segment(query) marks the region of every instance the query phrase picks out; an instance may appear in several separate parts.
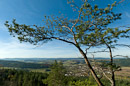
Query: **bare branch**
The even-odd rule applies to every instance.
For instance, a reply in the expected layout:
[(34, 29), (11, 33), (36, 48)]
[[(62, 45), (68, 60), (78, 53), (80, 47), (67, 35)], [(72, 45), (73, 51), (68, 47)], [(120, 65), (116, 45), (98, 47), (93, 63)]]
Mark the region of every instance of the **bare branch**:
[(86, 51), (85, 55), (86, 54), (87, 55), (87, 50), (89, 50), (91, 46), (87, 47), (89, 48), (86, 48), (85, 52)]
[(105, 50), (108, 50), (106, 49), (100, 51), (88, 52), (91, 53), (97, 53), (106, 52), (110, 52)]
[(70, 27), (64, 25), (61, 27), (64, 27), (70, 30), (71, 31)]
[(121, 0), (116, 4), (119, 4), (125, 1), (126, 0)]
[[(92, 54), (92, 57), (93, 57), (93, 62), (94, 62), (95, 68), (97, 66), (98, 67), (98, 70), (101, 70), (102, 73), (103, 73), (104, 76), (112, 83), (113, 83), (111, 78), (108, 77), (104, 71), (103, 68), (97, 64), (96, 64), (96, 62), (94, 58), (94, 54)], [(101, 79), (102, 77), (100, 78)], [(97, 65), (98, 65), (98, 66)]]
[(78, 22), (81, 14), (81, 12), (79, 12), (78, 18), (74, 24), (71, 28), (72, 32), (73, 30), (73, 29)]
[(102, 71), (104, 76), (112, 83), (113, 83), (112, 79), (109, 78), (103, 70)]

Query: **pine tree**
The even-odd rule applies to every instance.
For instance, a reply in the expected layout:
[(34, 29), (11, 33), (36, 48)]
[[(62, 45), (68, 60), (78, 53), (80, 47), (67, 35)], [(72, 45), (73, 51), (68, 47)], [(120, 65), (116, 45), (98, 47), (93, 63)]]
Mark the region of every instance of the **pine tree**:
[(65, 74), (65, 70), (62, 63), (60, 61), (59, 64), (56, 60), (51, 68), (51, 70), (47, 79), (43, 81), (45, 83), (49, 85), (47, 86), (65, 86), (65, 79), (66, 81), (65, 77), (66, 79)]

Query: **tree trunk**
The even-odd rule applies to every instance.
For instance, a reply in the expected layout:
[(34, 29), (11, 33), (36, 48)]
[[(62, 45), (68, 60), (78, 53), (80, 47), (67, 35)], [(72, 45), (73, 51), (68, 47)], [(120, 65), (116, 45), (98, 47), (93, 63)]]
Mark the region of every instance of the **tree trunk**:
[(112, 74), (112, 82), (111, 86), (115, 86), (115, 75), (113, 71), (111, 72)]
[(87, 64), (89, 68), (91, 73), (92, 73), (92, 75), (96, 81), (99, 86), (104, 86), (100, 80), (97, 76), (97, 75), (91, 65), (86, 55), (83, 51), (79, 46), (76, 46), (84, 58), (86, 63)]
[[(111, 76), (112, 82), (111, 86), (115, 86), (115, 75), (112, 67), (111, 69)], [(111, 47), (110, 48), (108, 44), (107, 47), (109, 48), (110, 56), (110, 60), (112, 66), (113, 64), (113, 59)]]

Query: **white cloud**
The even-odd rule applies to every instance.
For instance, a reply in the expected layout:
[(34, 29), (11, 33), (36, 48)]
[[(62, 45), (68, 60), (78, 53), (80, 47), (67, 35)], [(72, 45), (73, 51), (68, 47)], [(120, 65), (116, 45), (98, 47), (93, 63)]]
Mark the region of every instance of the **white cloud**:
[(0, 57), (11, 57), (16, 55), (17, 57), (19, 53), (19, 57), (21, 52), (22, 53), (26, 51), (24, 50), (30, 50), (28, 49), (32, 47), (30, 46), (25, 44), (21, 44), (17, 41), (15, 40), (11, 40), (13, 41), (6, 43), (8, 42), (0, 42)]
[(70, 46), (71, 45), (61, 45), (63, 46), (56, 45), (54, 46), (53, 42), (47, 43), (49, 44), (44, 44), (43, 46), (37, 47), (33, 45), (26, 43), (19, 43), (18, 39), (17, 41), (16, 38), (12, 38), (10, 42), (6, 43), (8, 42), (0, 42), (0, 58), (16, 58), (20, 57), (20, 58), (24, 57), (22, 58), (29, 57), (27, 58), (32, 57), (43, 57), (47, 58), (47, 57), (51, 58), (54, 57), (52, 58), (59, 57), (77, 57), (80, 55), (78, 54), (76, 49), (72, 47), (71, 49)]
[[(0, 42), (0, 58), (22, 58), (37, 57), (51, 58), (62, 57), (60, 58), (65, 57), (63, 58), (70, 57), (81, 57), (81, 54), (77, 51), (79, 50), (70, 45), (64, 44), (63, 42), (63, 45), (61, 41), (60, 43), (62, 44), (57, 43), (57, 46), (55, 43), (58, 41), (54, 42), (51, 42), (47, 44), (42, 45), (44, 46), (37, 47), (33, 45), (26, 43), (19, 43), (18, 39), (17, 41), (16, 38), (12, 38), (10, 42), (6, 43), (8, 42)], [(113, 55), (122, 54), (122, 55), (126, 55), (130, 56), (130, 49), (128, 48), (120, 48), (119, 50), (115, 50), (115, 52), (113, 52)], [(109, 57), (109, 54), (105, 53), (98, 53), (100, 54), (95, 54), (95, 57)], [(90, 55), (89, 53), (89, 57), (92, 57), (91, 53)], [(96, 50), (98, 50), (97, 48)]]
[[(11, 38), (9, 41), (9, 42), (0, 41), (0, 58), (22, 58), (37, 57), (51, 58), (62, 57), (60, 58), (65, 57), (63, 58), (70, 57), (81, 57), (81, 55), (78, 50), (79, 49), (77, 49), (71, 45), (69, 45), (65, 43), (57, 41), (50, 42), (46, 44), (44, 44), (41, 46), (37, 47), (28, 43), (21, 43), (15, 38)], [(115, 50), (115, 52), (113, 52), (113, 55), (122, 54), (122, 55), (126, 55), (130, 56), (130, 49), (128, 48), (120, 48), (119, 50)], [(100, 54), (95, 54), (95, 57), (109, 57), (109, 54), (105, 53), (98, 53)], [(91, 53), (90, 55), (89, 53), (89, 57), (92, 57)], [(92, 49), (94, 51), (99, 49)]]

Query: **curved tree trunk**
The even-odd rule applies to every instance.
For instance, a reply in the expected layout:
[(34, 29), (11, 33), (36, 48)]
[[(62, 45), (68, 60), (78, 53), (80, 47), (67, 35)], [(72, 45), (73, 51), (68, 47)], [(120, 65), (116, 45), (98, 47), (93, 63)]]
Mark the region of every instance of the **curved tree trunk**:
[(87, 64), (89, 68), (91, 73), (92, 73), (92, 75), (96, 81), (99, 86), (104, 86), (100, 80), (97, 76), (97, 75), (91, 65), (86, 55), (83, 51), (79, 46), (76, 46), (84, 58), (86, 63)]

